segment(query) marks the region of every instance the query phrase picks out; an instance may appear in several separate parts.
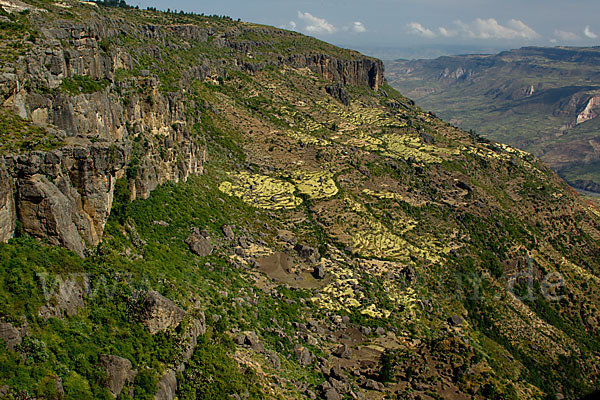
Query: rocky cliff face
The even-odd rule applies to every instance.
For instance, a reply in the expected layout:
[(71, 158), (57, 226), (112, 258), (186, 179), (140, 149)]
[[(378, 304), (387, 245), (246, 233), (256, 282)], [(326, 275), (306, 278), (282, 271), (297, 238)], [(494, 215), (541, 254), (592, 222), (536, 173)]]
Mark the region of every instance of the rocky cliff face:
[[(128, 52), (117, 48), (109, 54), (101, 50), (99, 42), (116, 34), (116, 30), (98, 22), (77, 26), (66, 25), (57, 28), (43, 29), (44, 42), (20, 60), (13, 73), (4, 73), (0, 82), (0, 90), (5, 106), (22, 117), (38, 125), (55, 128), (58, 135), (64, 137), (69, 145), (58, 150), (9, 155), (0, 160), (0, 239), (4, 241), (13, 236), (17, 219), (21, 221), (24, 231), (51, 243), (64, 246), (83, 256), (86, 246), (96, 246), (101, 239), (104, 227), (110, 213), (116, 179), (125, 176), (126, 169), (135, 160), (135, 176), (128, 175), (133, 198), (145, 198), (159, 185), (166, 182), (186, 180), (190, 175), (201, 173), (206, 156), (202, 141), (192, 136), (186, 125), (185, 97), (179, 94), (165, 95), (157, 90), (158, 78), (142, 77), (119, 83), (114, 81), (115, 71), (131, 69), (133, 58)], [(152, 93), (151, 102), (135, 94), (124, 104), (118, 92), (134, 89), (141, 85), (150, 86)], [(98, 89), (88, 94), (88, 89), (75, 87), (74, 91), (60, 90), (67, 80), (83, 76)], [(131, 142), (144, 138), (144, 145), (136, 151)], [(145, 36), (156, 30), (146, 27), (138, 33)]]
[(293, 66), (307, 66), (311, 69), (327, 79), (337, 83), (358, 85), (363, 86), (367, 85), (376, 91), (384, 83), (384, 67), (382, 61), (368, 58), (357, 60), (351, 60), (337, 59), (324, 54), (309, 55), (293, 56), (287, 59), (287, 63)]
[(14, 186), (12, 177), (9, 175), (4, 163), (0, 163), (0, 240), (5, 241), (12, 237), (15, 228), (16, 220), (16, 216), (14, 202)]
[[(383, 63), (363, 56), (338, 58), (322, 53), (298, 54), (284, 58), (270, 54), (274, 32), (294, 38), (295, 34), (268, 28), (230, 27), (222, 30), (211, 26), (139, 23), (134, 25), (119, 18), (87, 19), (79, 23), (71, 21), (47, 21), (44, 13), (32, 9), (31, 23), (41, 36), (11, 69), (0, 73), (0, 100), (14, 113), (36, 125), (46, 127), (67, 142), (67, 147), (58, 150), (5, 156), (0, 162), (0, 239), (4, 241), (13, 236), (17, 220), (21, 221), (24, 231), (51, 243), (66, 246), (82, 256), (86, 247), (98, 245), (111, 208), (116, 178), (127, 177), (132, 198), (145, 198), (159, 185), (166, 182), (186, 180), (190, 175), (202, 173), (206, 155), (204, 141), (194, 125), (204, 111), (211, 108), (211, 104), (198, 104), (187, 95), (194, 82), (227, 76), (229, 69), (254, 73), (267, 66), (284, 64), (294, 67), (305, 67), (333, 82), (365, 86), (377, 90), (383, 83)], [(160, 63), (167, 52), (191, 52), (200, 47), (217, 53), (214, 57), (200, 56), (181, 66), (177, 78), (166, 91)], [(269, 41), (246, 39), (248, 35), (269, 37)], [(149, 54), (153, 61), (150, 65), (143, 64)], [(129, 40), (144, 46), (128, 46)], [(254, 60), (255, 55), (262, 55), (263, 61)], [(173, 71), (171, 64), (166, 69)]]
[(591, 97), (587, 102), (584, 109), (578, 114), (574, 125), (578, 125), (595, 118), (598, 116), (598, 111), (600, 108), (600, 96), (596, 95)]
[(0, 169), (6, 172), (5, 179), (9, 184), (4, 189), (2, 194), (4, 206), (0, 217), (3, 223), (2, 239), (6, 240), (12, 236), (15, 226), (15, 216), (20, 221), (25, 232), (48, 241), (53, 244), (64, 246), (83, 256), (86, 244), (98, 245), (112, 205), (115, 181), (123, 173), (128, 161), (130, 149), (122, 145), (98, 143), (87, 146), (71, 146), (48, 152), (34, 152), (17, 156), (6, 157), (0, 161)]

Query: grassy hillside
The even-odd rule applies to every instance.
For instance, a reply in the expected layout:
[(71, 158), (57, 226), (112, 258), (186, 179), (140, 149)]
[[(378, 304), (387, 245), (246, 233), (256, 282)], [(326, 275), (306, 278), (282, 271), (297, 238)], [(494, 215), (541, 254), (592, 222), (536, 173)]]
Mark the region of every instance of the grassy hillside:
[[(125, 107), (138, 97), (151, 104), (159, 94), (185, 96), (185, 123), (208, 148), (204, 172), (183, 182), (163, 184), (146, 198), (129, 202), (138, 159), (117, 182), (112, 210), (101, 243), (83, 259), (64, 249), (42, 243), (17, 230), (15, 238), (0, 245), (0, 313), (3, 323), (20, 330), (21, 343), (0, 347), (0, 393), (7, 398), (112, 398), (104, 354), (128, 359), (136, 375), (125, 383), (117, 398), (153, 399), (170, 372), (177, 378), (176, 393), (178, 399), (348, 398), (505, 399), (577, 398), (598, 389), (600, 337), (597, 305), (600, 294), (600, 215), (536, 157), (522, 151), (458, 129), (419, 108), (387, 84), (375, 91), (366, 84), (347, 84), (333, 89), (328, 76), (278, 58), (324, 52), (343, 60), (359, 59), (358, 55), (297, 34), (222, 18), (101, 7), (69, 1), (65, 6), (39, 1), (30, 3), (49, 11), (20, 14), (34, 33), (43, 27), (84, 23), (93, 14), (96, 24), (126, 26), (130, 29), (104, 41), (103, 51), (132, 54), (132, 68), (119, 70), (109, 82), (72, 77), (57, 89), (78, 92), (109, 90)], [(157, 291), (188, 313), (182, 319), (155, 333), (148, 325), (148, 291)], [(165, 143), (159, 131), (125, 137), (135, 149)], [(205, 41), (187, 41), (175, 27), (201, 26), (214, 33)], [(200, 80), (185, 73), (201, 62), (217, 63), (218, 71)], [(191, 253), (190, 236), (211, 242), (214, 251), (204, 256)], [(206, 329), (188, 355), (190, 330), (200, 320)], [(149, 24), (172, 29), (161, 39), (148, 38)], [(225, 36), (242, 45), (222, 46)]]

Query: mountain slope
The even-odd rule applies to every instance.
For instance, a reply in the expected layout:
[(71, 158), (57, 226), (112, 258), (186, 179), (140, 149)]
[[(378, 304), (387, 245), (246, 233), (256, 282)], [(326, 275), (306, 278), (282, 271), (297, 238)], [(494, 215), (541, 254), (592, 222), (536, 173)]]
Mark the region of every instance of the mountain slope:
[(600, 70), (598, 66), (600, 52), (598, 48), (525, 48), (500, 53), (496, 55), (476, 55), (443, 57), (433, 60), (398, 61), (387, 63), (388, 75), (391, 85), (415, 99), (421, 105), (436, 112), (442, 117), (465, 129), (473, 129), (492, 139), (507, 143), (533, 153), (546, 162), (563, 177), (576, 187), (595, 190), (594, 182), (598, 182), (597, 157), (598, 94), (600, 87)]
[(4, 67), (4, 114), (13, 128), (4, 130), (0, 230), (9, 242), (0, 246), (0, 338), (0, 391), (9, 398), (284, 398), (510, 398), (540, 398), (561, 394), (572, 399), (597, 389), (600, 215), (541, 162), (525, 152), (463, 132), (418, 108), (384, 82), (381, 62), (293, 33), (223, 18), (102, 7), (76, 2), (54, 3), (38, 1), (7, 15), (2, 30), (20, 52)]

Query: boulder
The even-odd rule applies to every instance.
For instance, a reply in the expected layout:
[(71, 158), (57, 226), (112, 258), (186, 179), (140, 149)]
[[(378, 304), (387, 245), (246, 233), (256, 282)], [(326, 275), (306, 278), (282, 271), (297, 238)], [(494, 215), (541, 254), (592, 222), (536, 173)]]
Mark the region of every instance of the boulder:
[(132, 370), (132, 365), (130, 361), (124, 358), (113, 355), (99, 355), (99, 363), (101, 367), (106, 374), (106, 378), (104, 382), (105, 387), (108, 389), (115, 398), (119, 396), (125, 384), (132, 383), (137, 374), (137, 370)]
[(308, 349), (303, 346), (299, 344), (297, 344), (294, 348), (294, 352), (301, 366), (307, 366), (311, 364), (314, 360), (314, 356)]
[(322, 397), (326, 400), (342, 400), (342, 397), (336, 389), (332, 386), (330, 382), (325, 381), (324, 383), (320, 385), (320, 388), (323, 395)]
[(177, 384), (177, 379), (175, 371), (168, 369), (159, 381), (158, 388), (157, 392), (155, 396), (155, 400), (173, 400), (176, 398)]
[(21, 344), (23, 338), (19, 329), (15, 328), (12, 324), (5, 322), (0, 322), (0, 339), (3, 340), (9, 350), (14, 350), (15, 346), (17, 346)]
[(332, 387), (332, 388), (327, 389), (324, 394), (324, 398), (327, 400), (342, 400), (342, 396), (338, 393), (336, 389)]
[(371, 334), (372, 330), (370, 327), (361, 326), (360, 329), (360, 331), (363, 335), (368, 336)]
[(320, 255), (317, 249), (305, 245), (299, 244), (294, 245), (294, 249), (300, 257), (312, 263), (316, 263), (320, 258)]
[(350, 391), (350, 386), (348, 382), (338, 380), (332, 377), (330, 377), (328, 381), (335, 390), (339, 393), (346, 393)]
[(255, 332), (248, 332), (245, 337), (245, 344), (249, 346), (254, 350), (260, 352), (264, 351), (264, 346), (263, 346)]
[(230, 240), (234, 239), (235, 236), (233, 230), (233, 226), (231, 225), (223, 225), (221, 228), (222, 231), (226, 238), (226, 239)]
[(289, 244), (294, 245), (297, 243), (297, 239), (293, 233), (293, 232), (286, 230), (280, 230), (279, 229), (277, 238), (278, 240)]
[(342, 345), (332, 352), (333, 355), (337, 357), (349, 359), (352, 357), (352, 350), (349, 346), (343, 345)]
[(200, 335), (204, 335), (206, 332), (205, 317), (202, 311), (199, 316), (191, 320), (189, 324), (186, 328), (183, 334), (183, 363), (187, 362), (192, 356), (195, 349), (197, 345), (197, 339)]
[(333, 378), (339, 381), (345, 382), (346, 378), (344, 373), (340, 365), (338, 364), (334, 364), (329, 370), (328, 376)]
[(323, 265), (318, 265), (314, 267), (312, 275), (317, 279), (323, 279), (325, 276), (325, 271)]
[(193, 233), (186, 239), (185, 243), (188, 245), (191, 252), (201, 257), (205, 257), (211, 255), (213, 250), (213, 246), (209, 238), (207, 238), (198, 234)]
[(367, 379), (363, 386), (365, 388), (371, 390), (381, 391), (384, 390), (384, 386), (383, 384), (372, 379)]
[(174, 302), (155, 291), (149, 291), (143, 304), (143, 310), (141, 318), (143, 323), (149, 330), (151, 334), (177, 327), (186, 315), (186, 312), (175, 304)]
[(457, 315), (452, 315), (448, 320), (449, 323), (454, 326), (461, 326), (464, 324), (464, 320), (461, 316)]
[(254, 350), (258, 352), (263, 352), (265, 348), (254, 331), (248, 331), (250, 332), (245, 332), (238, 335), (234, 338), (235, 343), (242, 345), (246, 345), (250, 347)]
[(269, 353), (267, 356), (267, 358), (275, 370), (279, 370), (281, 366), (281, 362), (278, 355), (277, 354), (273, 352), (269, 352)]

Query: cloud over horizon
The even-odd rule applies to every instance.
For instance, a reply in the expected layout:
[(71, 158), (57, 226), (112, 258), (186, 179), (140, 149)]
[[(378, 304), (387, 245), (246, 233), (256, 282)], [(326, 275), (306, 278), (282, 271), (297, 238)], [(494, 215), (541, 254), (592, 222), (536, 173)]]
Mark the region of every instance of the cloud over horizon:
[(324, 18), (317, 17), (308, 12), (297, 11), (297, 17), (302, 22), (298, 23), (292, 19), (289, 23), (282, 25), (281, 28), (302, 31), (311, 34), (319, 34), (324, 35), (334, 34), (340, 31), (344, 32), (361, 33), (368, 32), (366, 27), (361, 21), (354, 21), (348, 26), (344, 26), (340, 28), (337, 27)]
[[(554, 33), (555, 38), (559, 40), (566, 41), (573, 41), (580, 40), (580, 37), (576, 34), (572, 32), (560, 30), (555, 30)], [(550, 41), (552, 42), (556, 42), (556, 40), (554, 39)]]
[(367, 30), (363, 23), (359, 21), (355, 21), (352, 25), (352, 31), (358, 33), (363, 33), (367, 31)]
[(415, 34), (427, 38), (434, 38), (437, 36), (436, 33), (429, 29), (422, 26), (420, 23), (416, 22), (412, 22), (407, 25), (409, 33)]
[(453, 27), (448, 27), (440, 26), (435, 31), (422, 25), (417, 22), (412, 22), (407, 25), (407, 29), (409, 33), (419, 35), (426, 38), (446, 37), (444, 38), (457, 37), (480, 39), (484, 40), (491, 39), (521, 39), (528, 40), (539, 39), (541, 36), (533, 29), (520, 20), (515, 19), (511, 19), (504, 25), (500, 24), (496, 19), (492, 18), (484, 19), (478, 18), (470, 23), (465, 23), (459, 20), (453, 22)]
[(597, 39), (598, 37), (598, 35), (592, 31), (591, 30), (590, 26), (589, 25), (585, 27), (584, 31), (584, 35), (588, 38), (593, 39)]
[(298, 11), (297, 14), (298, 18), (304, 22), (305, 24), (304, 30), (311, 33), (324, 34), (331, 34), (337, 32), (337, 28), (325, 19), (314, 16), (308, 12), (304, 12)]

